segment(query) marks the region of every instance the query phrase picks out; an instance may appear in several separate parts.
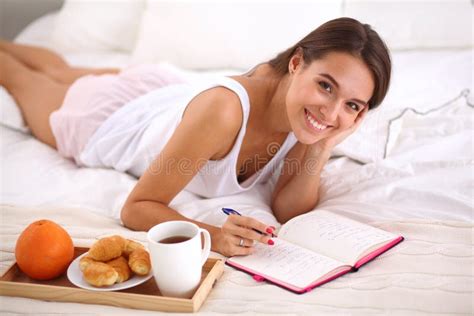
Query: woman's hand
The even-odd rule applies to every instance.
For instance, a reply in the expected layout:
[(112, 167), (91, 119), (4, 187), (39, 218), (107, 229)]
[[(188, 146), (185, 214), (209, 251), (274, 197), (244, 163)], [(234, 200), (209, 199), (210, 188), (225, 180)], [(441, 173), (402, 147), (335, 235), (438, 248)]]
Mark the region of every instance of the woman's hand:
[[(219, 235), (212, 241), (216, 244), (216, 248), (218, 252), (225, 256), (246, 255), (253, 253), (254, 249), (254, 241), (263, 243), (269, 247), (274, 244), (272, 239), (271, 241), (271, 235), (275, 229), (274, 227), (266, 225), (250, 217), (242, 216), (232, 214), (228, 216), (226, 221), (222, 227)], [(265, 233), (264, 234), (260, 234), (252, 229)]]
[(355, 131), (359, 127), (366, 115), (368, 111), (369, 107), (367, 105), (359, 114), (356, 119), (354, 124), (350, 127), (346, 129), (341, 131), (338, 133), (327, 138), (320, 140), (311, 146), (316, 146), (330, 151), (344, 140)]

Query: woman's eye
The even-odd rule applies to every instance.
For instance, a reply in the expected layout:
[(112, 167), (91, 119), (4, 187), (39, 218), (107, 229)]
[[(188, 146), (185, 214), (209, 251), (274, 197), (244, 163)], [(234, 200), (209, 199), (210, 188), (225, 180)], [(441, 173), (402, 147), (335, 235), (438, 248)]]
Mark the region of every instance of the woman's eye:
[(327, 83), (323, 81), (319, 82), (319, 85), (325, 90), (329, 92), (333, 91), (332, 90), (331, 86)]
[(352, 103), (348, 103), (348, 104), (353, 110), (358, 111), (360, 107), (359, 106), (358, 104), (351, 102)]

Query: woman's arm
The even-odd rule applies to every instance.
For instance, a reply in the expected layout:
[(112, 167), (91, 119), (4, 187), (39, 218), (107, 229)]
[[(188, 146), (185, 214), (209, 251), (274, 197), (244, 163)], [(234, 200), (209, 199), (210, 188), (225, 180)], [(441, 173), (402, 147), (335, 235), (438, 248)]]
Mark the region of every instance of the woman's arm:
[[(205, 91), (192, 100), (186, 110), (182, 120), (170, 139), (160, 153), (150, 165), (141, 177), (125, 202), (121, 212), (121, 218), (124, 225), (134, 230), (146, 231), (155, 225), (166, 221), (177, 220), (184, 220), (192, 222), (209, 231), (211, 238), (212, 250), (225, 255), (244, 255), (250, 253), (252, 249), (238, 246), (241, 237), (246, 239), (246, 245), (250, 246), (253, 240), (267, 242), (268, 237), (258, 235), (250, 229), (242, 230), (238, 222), (242, 220), (229, 216), (227, 220), (232, 222), (227, 224), (225, 229), (190, 220), (168, 206), (171, 201), (192, 179), (201, 168), (214, 156), (226, 152), (231, 148), (238, 133), (242, 122), (242, 111), (239, 98), (233, 93), (224, 88), (216, 88)], [(267, 227), (258, 221), (249, 221), (245, 226), (265, 231)]]
[(296, 216), (308, 212), (316, 206), (319, 200), (320, 173), (330, 157), (330, 151), (324, 147), (315, 145), (306, 145), (298, 142), (290, 151), (285, 159), (281, 174), (273, 191), (271, 208), (275, 216), (280, 223), (284, 223)]
[[(139, 231), (147, 231), (154, 226), (160, 223), (174, 220), (189, 221), (208, 231), (215, 241), (216, 236), (220, 233), (220, 228), (200, 222), (192, 220), (180, 214), (175, 210), (165, 204), (155, 201), (140, 200), (132, 202), (127, 201), (122, 210), (121, 214), (121, 218), (125, 226), (131, 229)], [(216, 249), (212, 250), (216, 252)]]
[(330, 157), (332, 149), (355, 131), (360, 126), (368, 111), (368, 105), (356, 117), (353, 125), (313, 144), (307, 145), (298, 142), (290, 151), (285, 159), (283, 168), (274, 190), (272, 197), (272, 209), (277, 219), (280, 223), (284, 223), (296, 216), (307, 212), (311, 210), (317, 205), (319, 198), (320, 174)]

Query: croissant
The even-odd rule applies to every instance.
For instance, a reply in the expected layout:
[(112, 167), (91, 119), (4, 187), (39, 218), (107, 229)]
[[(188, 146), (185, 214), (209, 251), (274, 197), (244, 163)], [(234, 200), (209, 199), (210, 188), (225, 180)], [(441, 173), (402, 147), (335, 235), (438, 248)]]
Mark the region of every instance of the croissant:
[(103, 238), (95, 242), (90, 249), (88, 254), (93, 260), (104, 262), (120, 257), (125, 246), (125, 239), (120, 236), (116, 235), (109, 237)]
[(151, 268), (151, 264), (150, 259), (148, 252), (144, 249), (140, 248), (138, 248), (131, 253), (129, 257), (128, 263), (132, 271), (138, 275), (146, 275), (150, 272)]
[(85, 268), (89, 265), (95, 262), (97, 262), (91, 258), (92, 257), (86, 256), (85, 256), (81, 258), (79, 263), (79, 267), (82, 272), (84, 272)]
[(123, 256), (121, 256), (117, 258), (107, 262), (106, 264), (112, 267), (118, 273), (118, 277), (117, 278), (116, 283), (120, 283), (128, 280), (131, 276), (131, 271), (127, 261)]
[(104, 263), (100, 262), (94, 262), (87, 265), (83, 272), (84, 279), (91, 285), (99, 287), (112, 285), (117, 282), (118, 275), (117, 271), (112, 267)]
[(124, 245), (123, 252), (122, 250), (122, 255), (123, 255), (128, 258), (131, 253), (135, 250), (138, 249), (144, 249), (144, 246), (141, 244), (132, 240), (128, 239), (126, 239)]
[(142, 244), (129, 239), (126, 239), (115, 234), (114, 236), (106, 237), (95, 242), (90, 249), (87, 255), (82, 257), (79, 262), (79, 267), (83, 274), (86, 281), (92, 285), (97, 286), (106, 286), (126, 281), (132, 276), (132, 271), (138, 275), (147, 275), (151, 269), (151, 264), (149, 255)]

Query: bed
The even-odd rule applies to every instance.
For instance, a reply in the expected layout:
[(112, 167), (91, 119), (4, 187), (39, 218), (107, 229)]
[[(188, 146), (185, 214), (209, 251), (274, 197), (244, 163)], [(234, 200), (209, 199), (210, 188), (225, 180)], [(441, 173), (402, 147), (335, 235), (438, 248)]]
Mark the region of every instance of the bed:
[[(348, 274), (303, 295), (297, 295), (266, 283), (258, 283), (248, 275), (226, 266), (223, 275), (198, 313), (203, 315), (220, 314), (314, 314), (318, 313), (364, 315), (387, 313), (396, 315), (417, 314), (444, 315), (473, 314), (473, 223), (473, 141), (474, 103), (472, 95), (472, 46), (457, 48), (398, 50), (392, 53), (394, 72), (390, 91), (382, 106), (367, 118), (360, 130), (337, 148), (321, 175), (321, 200), (315, 210), (324, 209), (405, 236), (405, 241), (355, 273)], [(145, 242), (146, 233), (130, 231), (121, 225), (119, 215), (122, 204), (137, 180), (130, 175), (107, 169), (80, 168), (31, 136), (22, 121), (13, 99), (1, 88), (1, 111), (0, 138), (1, 162), (0, 261), (2, 272), (13, 262), (16, 239), (25, 226), (36, 219), (47, 218), (56, 221), (68, 230), (76, 245), (88, 246), (102, 236), (117, 233)], [(223, 224), (225, 217), (220, 211), (220, 207), (231, 206), (248, 215), (278, 226), (269, 206), (270, 194), (276, 180), (274, 176), (270, 181), (242, 194), (205, 200), (184, 190), (170, 204), (183, 215), (218, 226)], [(108, 306), (51, 302), (15, 297), (0, 297), (0, 310), (5, 314), (70, 314), (144, 315), (150, 312)], [(137, 55), (118, 50), (86, 52), (65, 52), (64, 56), (71, 64), (87, 66), (125, 66), (134, 61)], [(17, 42), (46, 45), (60, 12), (53, 12), (35, 21), (16, 38)], [(242, 72), (244, 67), (197, 70), (171, 64), (167, 65), (190, 76), (232, 74)], [(213, 257), (223, 258), (218, 253), (212, 253)]]

